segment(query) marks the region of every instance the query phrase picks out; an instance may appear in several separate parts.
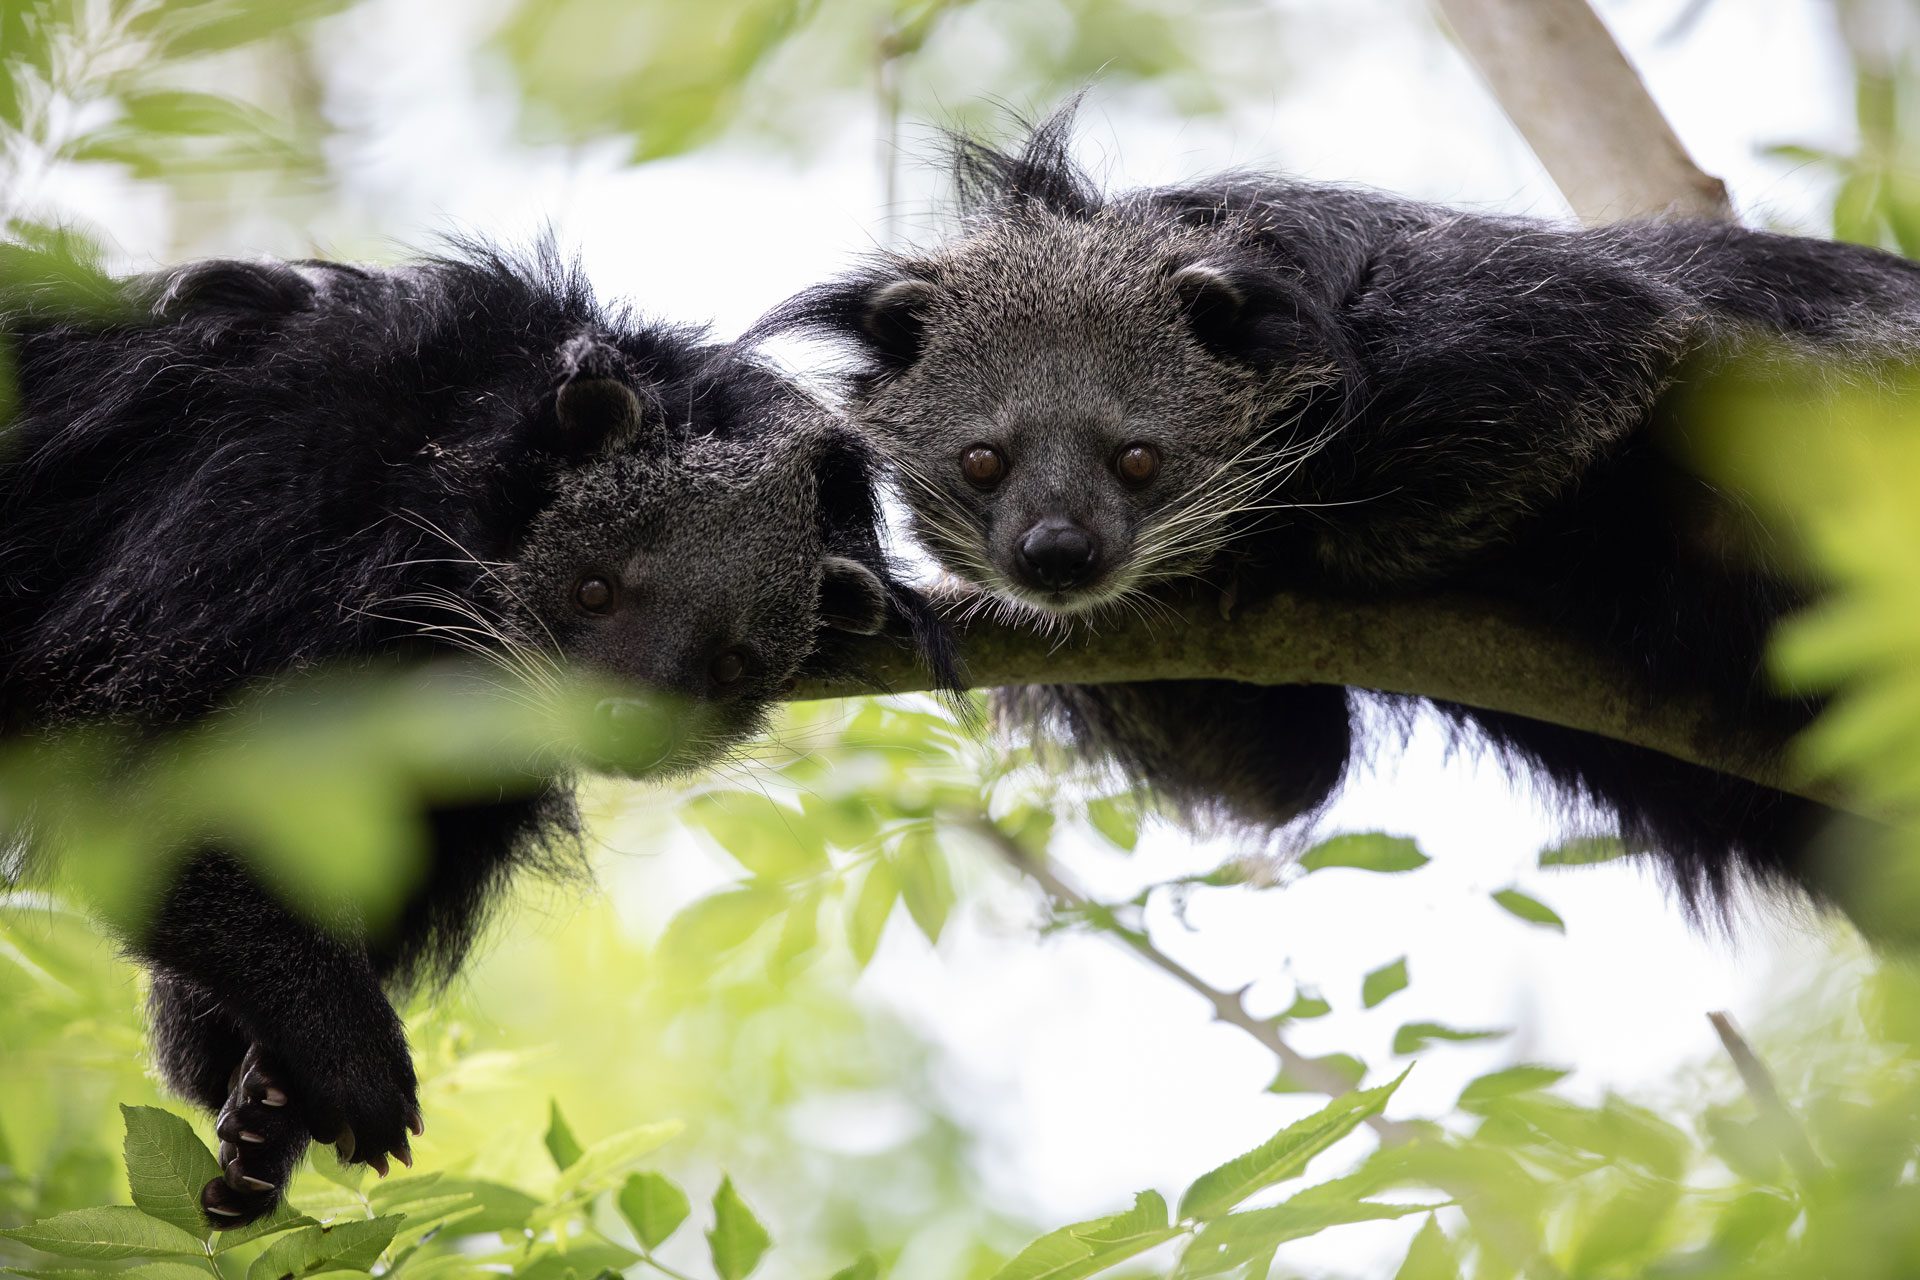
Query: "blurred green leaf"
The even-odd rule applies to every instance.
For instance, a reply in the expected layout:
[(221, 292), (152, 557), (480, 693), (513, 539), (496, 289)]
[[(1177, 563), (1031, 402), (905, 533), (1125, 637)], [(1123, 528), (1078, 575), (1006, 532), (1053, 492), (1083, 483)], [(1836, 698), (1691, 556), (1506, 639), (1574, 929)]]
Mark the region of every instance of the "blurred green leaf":
[(1490, 1101), (1551, 1087), (1569, 1074), (1568, 1070), (1531, 1064), (1521, 1064), (1484, 1074), (1469, 1082), (1462, 1090), (1457, 1105), (1471, 1111)]
[[(1355, 1055), (1336, 1052), (1307, 1060), (1323, 1069), (1333, 1073), (1350, 1087), (1357, 1087), (1368, 1071), (1367, 1064)], [(1319, 1094), (1324, 1092), (1317, 1081), (1310, 1083), (1301, 1079), (1286, 1067), (1282, 1067), (1267, 1087), (1267, 1092), (1278, 1094), (1304, 1093)]]
[(1460, 1264), (1451, 1243), (1440, 1227), (1436, 1218), (1429, 1218), (1411, 1242), (1406, 1256), (1393, 1280), (1461, 1280)]
[(1430, 861), (1411, 839), (1378, 833), (1353, 833), (1334, 837), (1317, 845), (1300, 858), (1300, 866), (1308, 873), (1329, 869), (1344, 868), (1391, 874), (1416, 870)]
[(1116, 848), (1131, 853), (1137, 848), (1140, 831), (1140, 813), (1137, 800), (1128, 794), (1100, 798), (1089, 802), (1087, 808), (1088, 821), (1105, 840)]
[(1403, 957), (1370, 972), (1363, 979), (1362, 987), (1363, 1007), (1371, 1009), (1409, 985), (1407, 958)]
[(1429, 1204), (1387, 1204), (1355, 1199), (1315, 1198), (1300, 1202), (1289, 1201), (1276, 1206), (1233, 1213), (1205, 1224), (1182, 1257), (1181, 1275), (1198, 1277), (1219, 1274), (1269, 1253), (1279, 1245), (1311, 1236), (1330, 1227), (1360, 1222), (1386, 1220), (1431, 1212)]
[(769, 1235), (738, 1194), (729, 1178), (724, 1178), (713, 1199), (714, 1225), (707, 1235), (712, 1262), (720, 1280), (740, 1280), (754, 1270), (771, 1244)]
[(656, 1249), (673, 1234), (690, 1213), (690, 1201), (680, 1187), (660, 1174), (644, 1172), (629, 1175), (617, 1198), (618, 1208), (644, 1247), (650, 1251)]
[(1629, 856), (1629, 850), (1621, 841), (1612, 837), (1584, 837), (1569, 840), (1542, 849), (1538, 856), (1537, 865), (1544, 868), (1594, 865), (1613, 861)]
[(937, 943), (955, 901), (955, 892), (945, 854), (930, 827), (917, 825), (906, 833), (891, 864), (897, 874), (900, 896), (916, 925), (930, 943)]
[(1153, 1191), (1138, 1193), (1134, 1207), (1125, 1213), (1065, 1226), (1034, 1240), (993, 1274), (991, 1280), (1083, 1280), (1183, 1234), (1183, 1229), (1169, 1225), (1165, 1200)]
[(1396, 1032), (1392, 1044), (1392, 1052), (1397, 1055), (1416, 1054), (1436, 1041), (1464, 1042), (1497, 1039), (1510, 1034), (1509, 1029), (1459, 1029), (1428, 1021), (1403, 1024)]
[(549, 1100), (549, 1122), (544, 1138), (544, 1143), (557, 1169), (563, 1172), (579, 1160), (583, 1149), (568, 1126), (556, 1100)]
[(846, 926), (849, 943), (857, 965), (863, 968), (872, 960), (900, 891), (898, 877), (890, 861), (877, 857), (870, 865), (857, 895), (847, 916)]
[(879, 1280), (880, 1271), (877, 1259), (870, 1253), (861, 1255), (855, 1262), (835, 1273), (829, 1280)]
[(1509, 888), (1492, 893), (1492, 898), (1504, 910), (1523, 921), (1565, 932), (1565, 922), (1557, 913), (1540, 901), (1516, 889)]

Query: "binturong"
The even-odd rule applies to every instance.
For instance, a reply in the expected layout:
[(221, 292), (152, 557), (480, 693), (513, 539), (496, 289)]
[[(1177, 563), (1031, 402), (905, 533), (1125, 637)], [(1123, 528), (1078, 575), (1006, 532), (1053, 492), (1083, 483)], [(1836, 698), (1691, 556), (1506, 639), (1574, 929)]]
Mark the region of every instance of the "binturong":
[(480, 798), (419, 800), (427, 863), (391, 920), (375, 926), (345, 910), (322, 926), (291, 906), (264, 865), (224, 839), (181, 850), (128, 949), (151, 972), (151, 1024), (158, 1067), (173, 1089), (217, 1113), (222, 1172), (201, 1198), (216, 1227), (242, 1224), (270, 1210), (310, 1138), (384, 1171), (423, 1124), (408, 1046), (388, 994), (449, 977), (515, 870), (561, 862), (577, 830), (571, 777), (596, 762), (655, 777), (710, 766), (757, 729), (795, 678), (836, 667), (842, 637), (898, 629), (942, 664), (938, 623), (883, 557), (865, 447), (807, 395), (730, 347), (596, 303), (584, 279), (547, 249), (523, 259), (471, 244), (402, 269), (326, 263), (209, 261), (131, 280), (94, 279), (85, 298), (17, 288), (5, 297), (3, 336), (13, 396), (0, 448), (0, 742), (112, 724), (147, 742), (200, 723), (244, 693), (305, 669), (393, 670), (473, 657), (544, 684), (583, 670), (613, 690), (593, 707), (598, 754)]
[[(963, 137), (953, 146), (961, 219), (944, 243), (884, 255), (776, 309), (761, 331), (824, 334), (853, 353), (844, 388), (856, 421), (884, 454), (919, 541), (989, 607), (1047, 630), (1086, 628), (1175, 594), (1230, 606), (1282, 590), (1375, 598), (1445, 589), (1479, 593), (1586, 642), (1639, 676), (1641, 697), (1700, 696), (1745, 737), (1783, 744), (1818, 708), (1768, 684), (1760, 660), (1769, 628), (1810, 594), (1795, 575), (1737, 540), (1742, 499), (1691, 468), (1684, 442), (1702, 397), (1726, 374), (1762, 367), (1869, 381), (1920, 352), (1920, 267), (1873, 249), (1697, 222), (1636, 222), (1584, 230), (1537, 220), (1469, 213), (1364, 190), (1237, 172), (1168, 187), (1107, 194), (1071, 159), (1071, 106), (1003, 150)], [(1017, 729), (1114, 767), (1196, 825), (1292, 836), (1328, 803), (1370, 735), (1401, 733), (1409, 706), (1337, 686), (1190, 682), (1003, 690), (998, 710)], [(1450, 726), (1562, 800), (1570, 821), (1609, 825), (1632, 850), (1659, 858), (1691, 907), (1720, 907), (1746, 882), (1845, 896), (1819, 805), (1627, 744), (1508, 714), (1434, 703)]]

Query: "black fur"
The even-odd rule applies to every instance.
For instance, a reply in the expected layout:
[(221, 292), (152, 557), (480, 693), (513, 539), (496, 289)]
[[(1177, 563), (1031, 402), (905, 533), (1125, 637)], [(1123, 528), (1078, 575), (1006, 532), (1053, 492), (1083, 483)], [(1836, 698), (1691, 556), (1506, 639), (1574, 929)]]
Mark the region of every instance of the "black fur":
[[(758, 331), (803, 330), (843, 339), (858, 355), (847, 382), (857, 419), (889, 456), (920, 537), (949, 568), (1014, 611), (1053, 627), (1195, 577), (1243, 602), (1280, 589), (1373, 595), (1455, 588), (1501, 598), (1631, 664), (1647, 700), (1706, 694), (1731, 726), (1782, 744), (1818, 707), (1768, 686), (1760, 658), (1770, 628), (1810, 592), (1752, 541), (1733, 539), (1743, 500), (1688, 469), (1690, 400), (1727, 371), (1870, 378), (1920, 354), (1920, 267), (1877, 250), (1695, 222), (1630, 223), (1588, 230), (1445, 209), (1384, 194), (1247, 173), (1107, 196), (1070, 158), (1071, 107), (1004, 152), (963, 138), (955, 153), (964, 217), (958, 236), (924, 252), (890, 255), (779, 308)], [(1010, 718), (1121, 770), (1189, 816), (1268, 830), (1317, 811), (1335, 790), (1358, 743), (1352, 691), (1314, 687), (1246, 688), (1200, 684), (1026, 689), (1002, 698)], [(1640, 749), (1509, 715), (1441, 705), (1446, 720), (1569, 797), (1610, 811), (1630, 846), (1659, 855), (1690, 902), (1723, 901), (1741, 879), (1833, 889), (1816, 848), (1820, 806)], [(1031, 531), (1066, 520), (1095, 547), (1072, 590), (1022, 564)], [(1162, 468), (1150, 485), (1121, 483), (1116, 458), (1134, 442), (1153, 446)], [(985, 446), (1005, 460), (1004, 475), (984, 486), (963, 476), (961, 457)]]
[[(525, 262), (466, 245), (452, 255), (389, 271), (323, 263), (208, 262), (94, 291), (84, 308), (24, 287), (0, 299), (15, 411), (0, 440), (0, 738), (38, 737), (105, 722), (148, 738), (201, 720), (258, 683), (317, 667), (390, 668), (474, 653), (520, 664), (592, 668), (644, 691), (600, 703), (611, 723), (658, 731), (635, 764), (657, 773), (701, 766), (750, 733), (792, 680), (842, 661), (828, 622), (859, 633), (878, 630), (890, 603), (940, 664), (945, 639), (923, 600), (888, 572), (862, 445), (782, 378), (695, 333), (598, 307), (581, 277), (546, 251)], [(224, 1176), (203, 1199), (224, 1226), (269, 1209), (310, 1134), (382, 1167), (420, 1123), (406, 1039), (386, 992), (451, 975), (514, 870), (563, 856), (576, 823), (569, 777), (546, 773), (485, 802), (426, 807), (430, 859), (394, 924), (374, 931), (352, 913), (320, 923), (290, 909), (239, 848), (189, 849), (150, 920), (126, 941), (153, 974), (152, 1019), (160, 1068), (175, 1088), (220, 1114)], [(607, 579), (613, 603), (596, 614), (576, 603), (584, 577)]]

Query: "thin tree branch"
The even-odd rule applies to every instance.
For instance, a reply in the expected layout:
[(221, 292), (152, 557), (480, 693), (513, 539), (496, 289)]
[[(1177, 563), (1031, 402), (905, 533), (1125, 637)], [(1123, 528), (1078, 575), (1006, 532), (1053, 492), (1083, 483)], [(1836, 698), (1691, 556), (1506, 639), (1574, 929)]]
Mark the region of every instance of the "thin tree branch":
[(1435, 0), (1451, 31), (1580, 219), (1590, 224), (1624, 218), (1671, 215), (1730, 221), (1734, 216), (1724, 184), (1696, 166), (1620, 48), (1586, 0)]
[[(1014, 627), (976, 621), (962, 629), (969, 684), (979, 688), (1027, 684), (1210, 679), (1262, 684), (1321, 683), (1423, 697), (1513, 714), (1614, 739), (1843, 809), (1855, 807), (1837, 784), (1796, 776), (1782, 758), (1780, 741), (1727, 724), (1704, 699), (1651, 699), (1623, 662), (1581, 645), (1496, 602), (1463, 596), (1361, 600), (1282, 595), (1223, 618), (1219, 609), (1174, 605), (1154, 620), (1134, 619), (1064, 641)], [(888, 640), (874, 640), (861, 653), (862, 679), (804, 682), (791, 696), (802, 699), (928, 689), (928, 677), (907, 650)]]
[[(1245, 1006), (1242, 993), (1219, 990), (1157, 948), (1146, 931), (1116, 925), (1100, 932), (1125, 944), (1140, 957), (1206, 1000), (1213, 1010), (1215, 1020), (1238, 1028), (1272, 1053), (1288, 1076), (1311, 1091), (1335, 1098), (1352, 1092), (1352, 1082), (1320, 1061), (1302, 1055), (1288, 1044), (1273, 1021), (1256, 1018)], [(1040, 886), (1055, 903), (1077, 913), (1092, 914), (1106, 910), (1074, 885), (1047, 860), (1031, 858), (1025, 848), (991, 822), (983, 819), (968, 826), (991, 846), (1004, 861)], [(1420, 1126), (1375, 1115), (1366, 1121), (1384, 1144), (1410, 1141), (1420, 1134)]]
[(1774, 1131), (1774, 1138), (1803, 1188), (1815, 1186), (1822, 1180), (1825, 1169), (1799, 1122), (1780, 1095), (1771, 1071), (1735, 1027), (1729, 1014), (1721, 1010), (1707, 1015), (1743, 1081), (1763, 1122)]

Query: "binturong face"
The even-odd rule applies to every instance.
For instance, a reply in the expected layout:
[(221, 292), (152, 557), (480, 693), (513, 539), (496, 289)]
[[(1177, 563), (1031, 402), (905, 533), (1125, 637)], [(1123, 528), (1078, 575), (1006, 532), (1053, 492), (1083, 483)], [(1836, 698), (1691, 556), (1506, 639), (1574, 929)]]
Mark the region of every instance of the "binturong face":
[(1082, 220), (1023, 206), (923, 258), (900, 259), (850, 284), (846, 326), (861, 342), (866, 366), (856, 381), (856, 413), (892, 466), (919, 539), (949, 570), (1002, 599), (1049, 616), (1080, 615), (1119, 605), (1160, 581), (1200, 573), (1308, 451), (1299, 411), (1306, 390), (1326, 382), (1327, 364), (1299, 334), (1295, 308), (1280, 288), (1219, 257), (1221, 238), (1162, 220), (1148, 226), (1100, 214)]
[[(823, 628), (871, 634), (884, 624), (886, 588), (872, 567), (831, 550), (819, 500), (821, 467), (837, 443), (786, 387), (749, 410), (773, 418), (744, 435), (727, 435), (712, 423), (648, 424), (661, 411), (614, 378), (562, 389), (558, 405), (561, 429), (610, 438), (613, 444), (563, 473), (553, 502), (535, 518), (518, 552), (495, 580), (501, 605), (543, 650), (556, 650), (569, 667), (609, 686), (593, 707), (593, 764), (623, 772), (654, 775), (700, 768), (753, 732), (817, 648)], [(691, 412), (725, 412), (735, 389), (710, 385), (704, 394), (673, 396)], [(616, 416), (612, 430), (590, 417)]]

